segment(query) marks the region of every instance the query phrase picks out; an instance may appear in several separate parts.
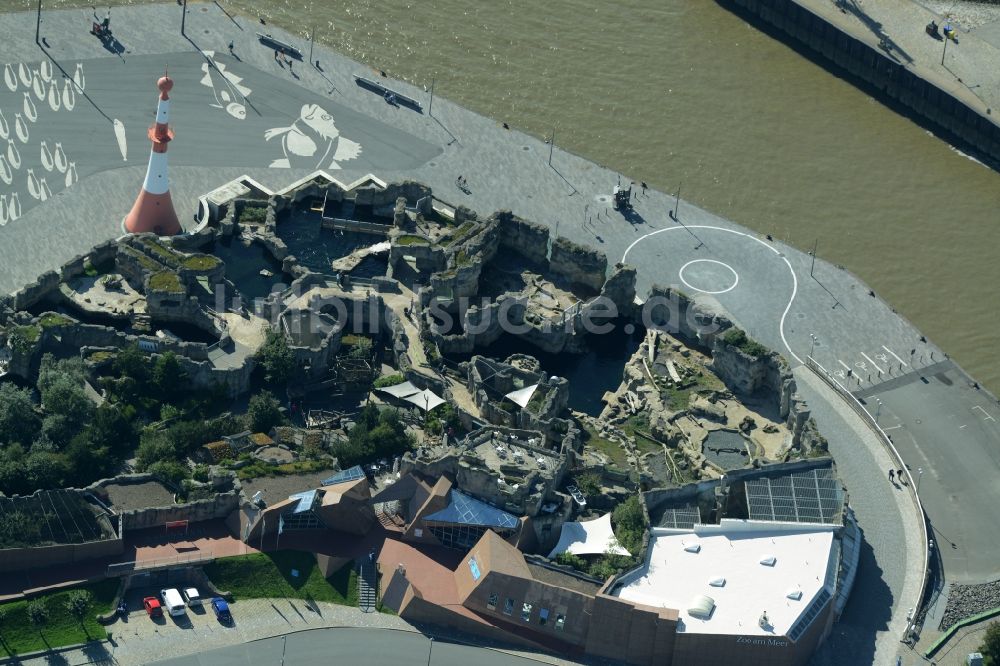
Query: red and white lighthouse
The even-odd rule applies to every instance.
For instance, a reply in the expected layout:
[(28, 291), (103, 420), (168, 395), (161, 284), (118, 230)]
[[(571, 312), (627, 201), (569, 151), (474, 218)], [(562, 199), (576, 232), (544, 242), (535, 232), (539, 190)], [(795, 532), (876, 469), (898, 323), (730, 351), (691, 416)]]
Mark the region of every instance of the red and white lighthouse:
[(125, 230), (131, 233), (140, 233), (151, 232), (160, 235), (175, 235), (181, 233), (182, 229), (173, 206), (169, 189), (167, 151), (168, 143), (173, 139), (174, 133), (168, 127), (170, 101), (168, 94), (173, 86), (173, 81), (166, 74), (156, 82), (160, 93), (157, 108), (156, 122), (148, 131), (152, 146), (144, 184), (131, 211), (125, 219)]

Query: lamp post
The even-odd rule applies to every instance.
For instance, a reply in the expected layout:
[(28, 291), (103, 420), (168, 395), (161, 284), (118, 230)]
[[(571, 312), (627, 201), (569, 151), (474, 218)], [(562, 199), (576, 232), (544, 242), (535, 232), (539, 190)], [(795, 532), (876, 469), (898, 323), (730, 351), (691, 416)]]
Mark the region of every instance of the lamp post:
[(37, 12), (36, 27), (36, 44), (40, 44), (40, 26), (41, 14), (42, 0), (38, 0)]
[(919, 495), (920, 489), (920, 484), (922, 477), (923, 471), (922, 467), (918, 467), (918, 475), (917, 490), (916, 488), (917, 495)]
[(876, 398), (877, 407), (876, 411), (875, 422), (877, 426), (878, 424), (879, 418), (882, 405), (882, 401), (878, 398)]
[(428, 109), (428, 115), (432, 117), (433, 100), (434, 96), (434, 92), (435, 78), (432, 78), (432, 82), (430, 90), (430, 99)]
[(814, 356), (813, 355), (814, 350), (816, 343), (817, 345), (818, 340), (817, 336), (814, 334), (810, 334), (811, 342), (810, 357)]
[(680, 184), (679, 184), (676, 195), (675, 201), (675, 205), (673, 210), (669, 212), (669, 216), (673, 221), (678, 221), (679, 196), (680, 192)]
[(430, 666), (431, 662), (431, 658), (433, 649), (434, 638), (430, 636), (430, 646), (428, 655), (427, 666)]

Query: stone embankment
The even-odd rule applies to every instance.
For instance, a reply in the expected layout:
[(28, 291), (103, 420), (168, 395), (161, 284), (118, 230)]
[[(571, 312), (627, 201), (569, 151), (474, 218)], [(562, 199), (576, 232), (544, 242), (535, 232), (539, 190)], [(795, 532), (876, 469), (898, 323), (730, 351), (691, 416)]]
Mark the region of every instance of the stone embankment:
[(947, 605), (941, 620), (940, 629), (944, 630), (967, 617), (996, 608), (1000, 608), (1000, 580), (976, 585), (953, 585), (949, 593)]

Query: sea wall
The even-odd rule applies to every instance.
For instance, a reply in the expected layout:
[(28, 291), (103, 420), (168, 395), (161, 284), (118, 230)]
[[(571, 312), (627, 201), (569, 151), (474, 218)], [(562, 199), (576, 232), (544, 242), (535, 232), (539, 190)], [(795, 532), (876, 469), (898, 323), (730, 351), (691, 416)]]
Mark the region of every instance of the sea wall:
[(859, 37), (845, 32), (811, 11), (802, 0), (727, 0), (723, 5), (731, 5), (756, 16), (855, 76), (870, 84), (892, 99), (904, 105), (934, 124), (974, 147), (993, 160), (1000, 162), (1000, 125), (993, 114), (970, 105), (970, 100), (962, 100), (944, 88), (944, 81), (933, 81), (932, 77), (905, 62), (898, 62)]

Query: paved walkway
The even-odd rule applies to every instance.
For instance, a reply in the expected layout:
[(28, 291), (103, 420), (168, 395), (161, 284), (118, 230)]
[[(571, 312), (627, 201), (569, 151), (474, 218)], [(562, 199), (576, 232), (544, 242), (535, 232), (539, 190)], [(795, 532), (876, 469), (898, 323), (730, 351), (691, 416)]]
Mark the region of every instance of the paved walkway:
[(936, 40), (925, 33), (925, 26), (934, 20), (943, 28), (945, 18), (913, 0), (797, 0), (801, 4), (843, 30), (877, 46), (881, 37), (885, 38), (890, 47), (887, 51), (888, 55), (968, 103), (974, 108), (1000, 110), (1000, 70), (996, 67), (1000, 54), (1000, 48), (956, 21), (951, 21), (958, 34), (958, 43), (949, 42), (945, 50), (945, 40)]
[[(60, 663), (70, 666), (86, 664), (115, 664), (119, 666), (145, 666), (154, 663), (164, 666), (195, 666), (199, 664), (307, 664), (330, 663), (369, 664), (426, 664), (431, 647), (425, 627), (417, 628), (396, 616), (379, 613), (363, 613), (357, 608), (325, 603), (308, 604), (302, 600), (280, 599), (252, 599), (234, 602), (231, 607), (235, 622), (230, 626), (219, 624), (209, 608), (198, 612), (189, 611), (184, 617), (152, 620), (141, 610), (130, 613), (127, 623), (120, 620), (109, 626), (110, 640), (60, 652), (58, 658), (51, 654), (22, 659), (18, 663), (29, 665)], [(431, 663), (443, 665), (475, 663), (482, 664), (571, 664), (576, 663), (545, 655), (462, 645), (435, 640)]]
[[(187, 30), (201, 48), (223, 53), (229, 40), (234, 40), (239, 61), (222, 54), (213, 58), (254, 92), (247, 95), (246, 119), (210, 105), (233, 81), (204, 86), (195, 47), (178, 34), (156, 34), (146, 26), (179, 25), (179, 9), (171, 4), (116, 9), (116, 34), (137, 52), (110, 57), (87, 32), (88, 9), (47, 14), (43, 29), (59, 62), (84, 62), (88, 88), (97, 94), (128, 81), (136, 90), (101, 95), (101, 105), (141, 109), (128, 123), (129, 162), (107, 171), (118, 150), (110, 122), (95, 111), (88, 112), (101, 137), (87, 144), (104, 156), (94, 161), (92, 174), (0, 230), (0, 288), (13, 289), (43, 270), (115, 234), (141, 180), (144, 155), (142, 109), (152, 109), (151, 79), (163, 63), (170, 64), (178, 103), (173, 122), (178, 137), (171, 146), (173, 197), (183, 219), (193, 214), (198, 193), (243, 172), (276, 189), (310, 172), (305, 168), (271, 168), (274, 150), (289, 132), (273, 134), (270, 144), (259, 132), (293, 125), (301, 119), (300, 105), (314, 104), (334, 113), (345, 138), (362, 146), (353, 158), (349, 143), (338, 164), (349, 181), (374, 168), (385, 181), (409, 178), (429, 184), (438, 197), (486, 213), (505, 208), (548, 225), (573, 240), (602, 248), (612, 262), (625, 258), (638, 269), (641, 295), (653, 283), (672, 284), (723, 304), (740, 324), (762, 342), (784, 353), (794, 365), (810, 354), (866, 391), (940, 361), (944, 354), (849, 273), (798, 251), (755, 235), (734, 224), (681, 201), (679, 216), (686, 228), (671, 221), (666, 214), (674, 205), (671, 195), (652, 191), (636, 200), (636, 214), (627, 220), (609, 210), (610, 193), (619, 175), (556, 148), (550, 167), (546, 144), (441, 99), (434, 100), (434, 117), (394, 106), (353, 84), (352, 73), (372, 74), (371, 70), (321, 47), (315, 49), (324, 71), (298, 63), (295, 78), (273, 60), (273, 52), (256, 44), (254, 20), (228, 18), (214, 5), (189, 5)], [(862, 637), (858, 641), (882, 647), (900, 638), (895, 630), (911, 605), (908, 588), (913, 562), (905, 553), (915, 533), (875, 528), (877, 519), (903, 527), (910, 520), (864, 475), (843, 474), (871, 552), (862, 565), (885, 584), (880, 593), (867, 595), (860, 585), (853, 602), (865, 610), (842, 629)], [(985, 525), (982, 537), (996, 539), (990, 507), (973, 505), (958, 487), (946, 501), (927, 503), (933, 519), (945, 525), (961, 510)], [(19, 62), (41, 52), (32, 42), (33, 15), (9, 16), (11, 38), (0, 46), (0, 61)], [(1000, 470), (985, 468), (965, 470), (955, 457), (935, 460), (968, 487)], [(909, 398), (927, 422), (942, 417), (937, 395), (918, 390)], [(814, 412), (835, 411), (837, 399), (816, 393)], [(1000, 443), (985, 432), (965, 444), (986, 450)], [(426, 92), (403, 83), (387, 82), (405, 94), (427, 101)], [(858, 417), (846, 412), (844, 439), (859, 428)], [(308, 50), (308, 44), (269, 26), (274, 35)], [(468, 178), (468, 194), (454, 187), (458, 173)], [(6, 96), (0, 103), (5, 112), (20, 100)], [(920, 439), (923, 446), (940, 448), (947, 442)], [(883, 664), (891, 656), (880, 651), (876, 655)], [(203, 158), (215, 166), (197, 166)], [(922, 462), (907, 458), (914, 469)]]

